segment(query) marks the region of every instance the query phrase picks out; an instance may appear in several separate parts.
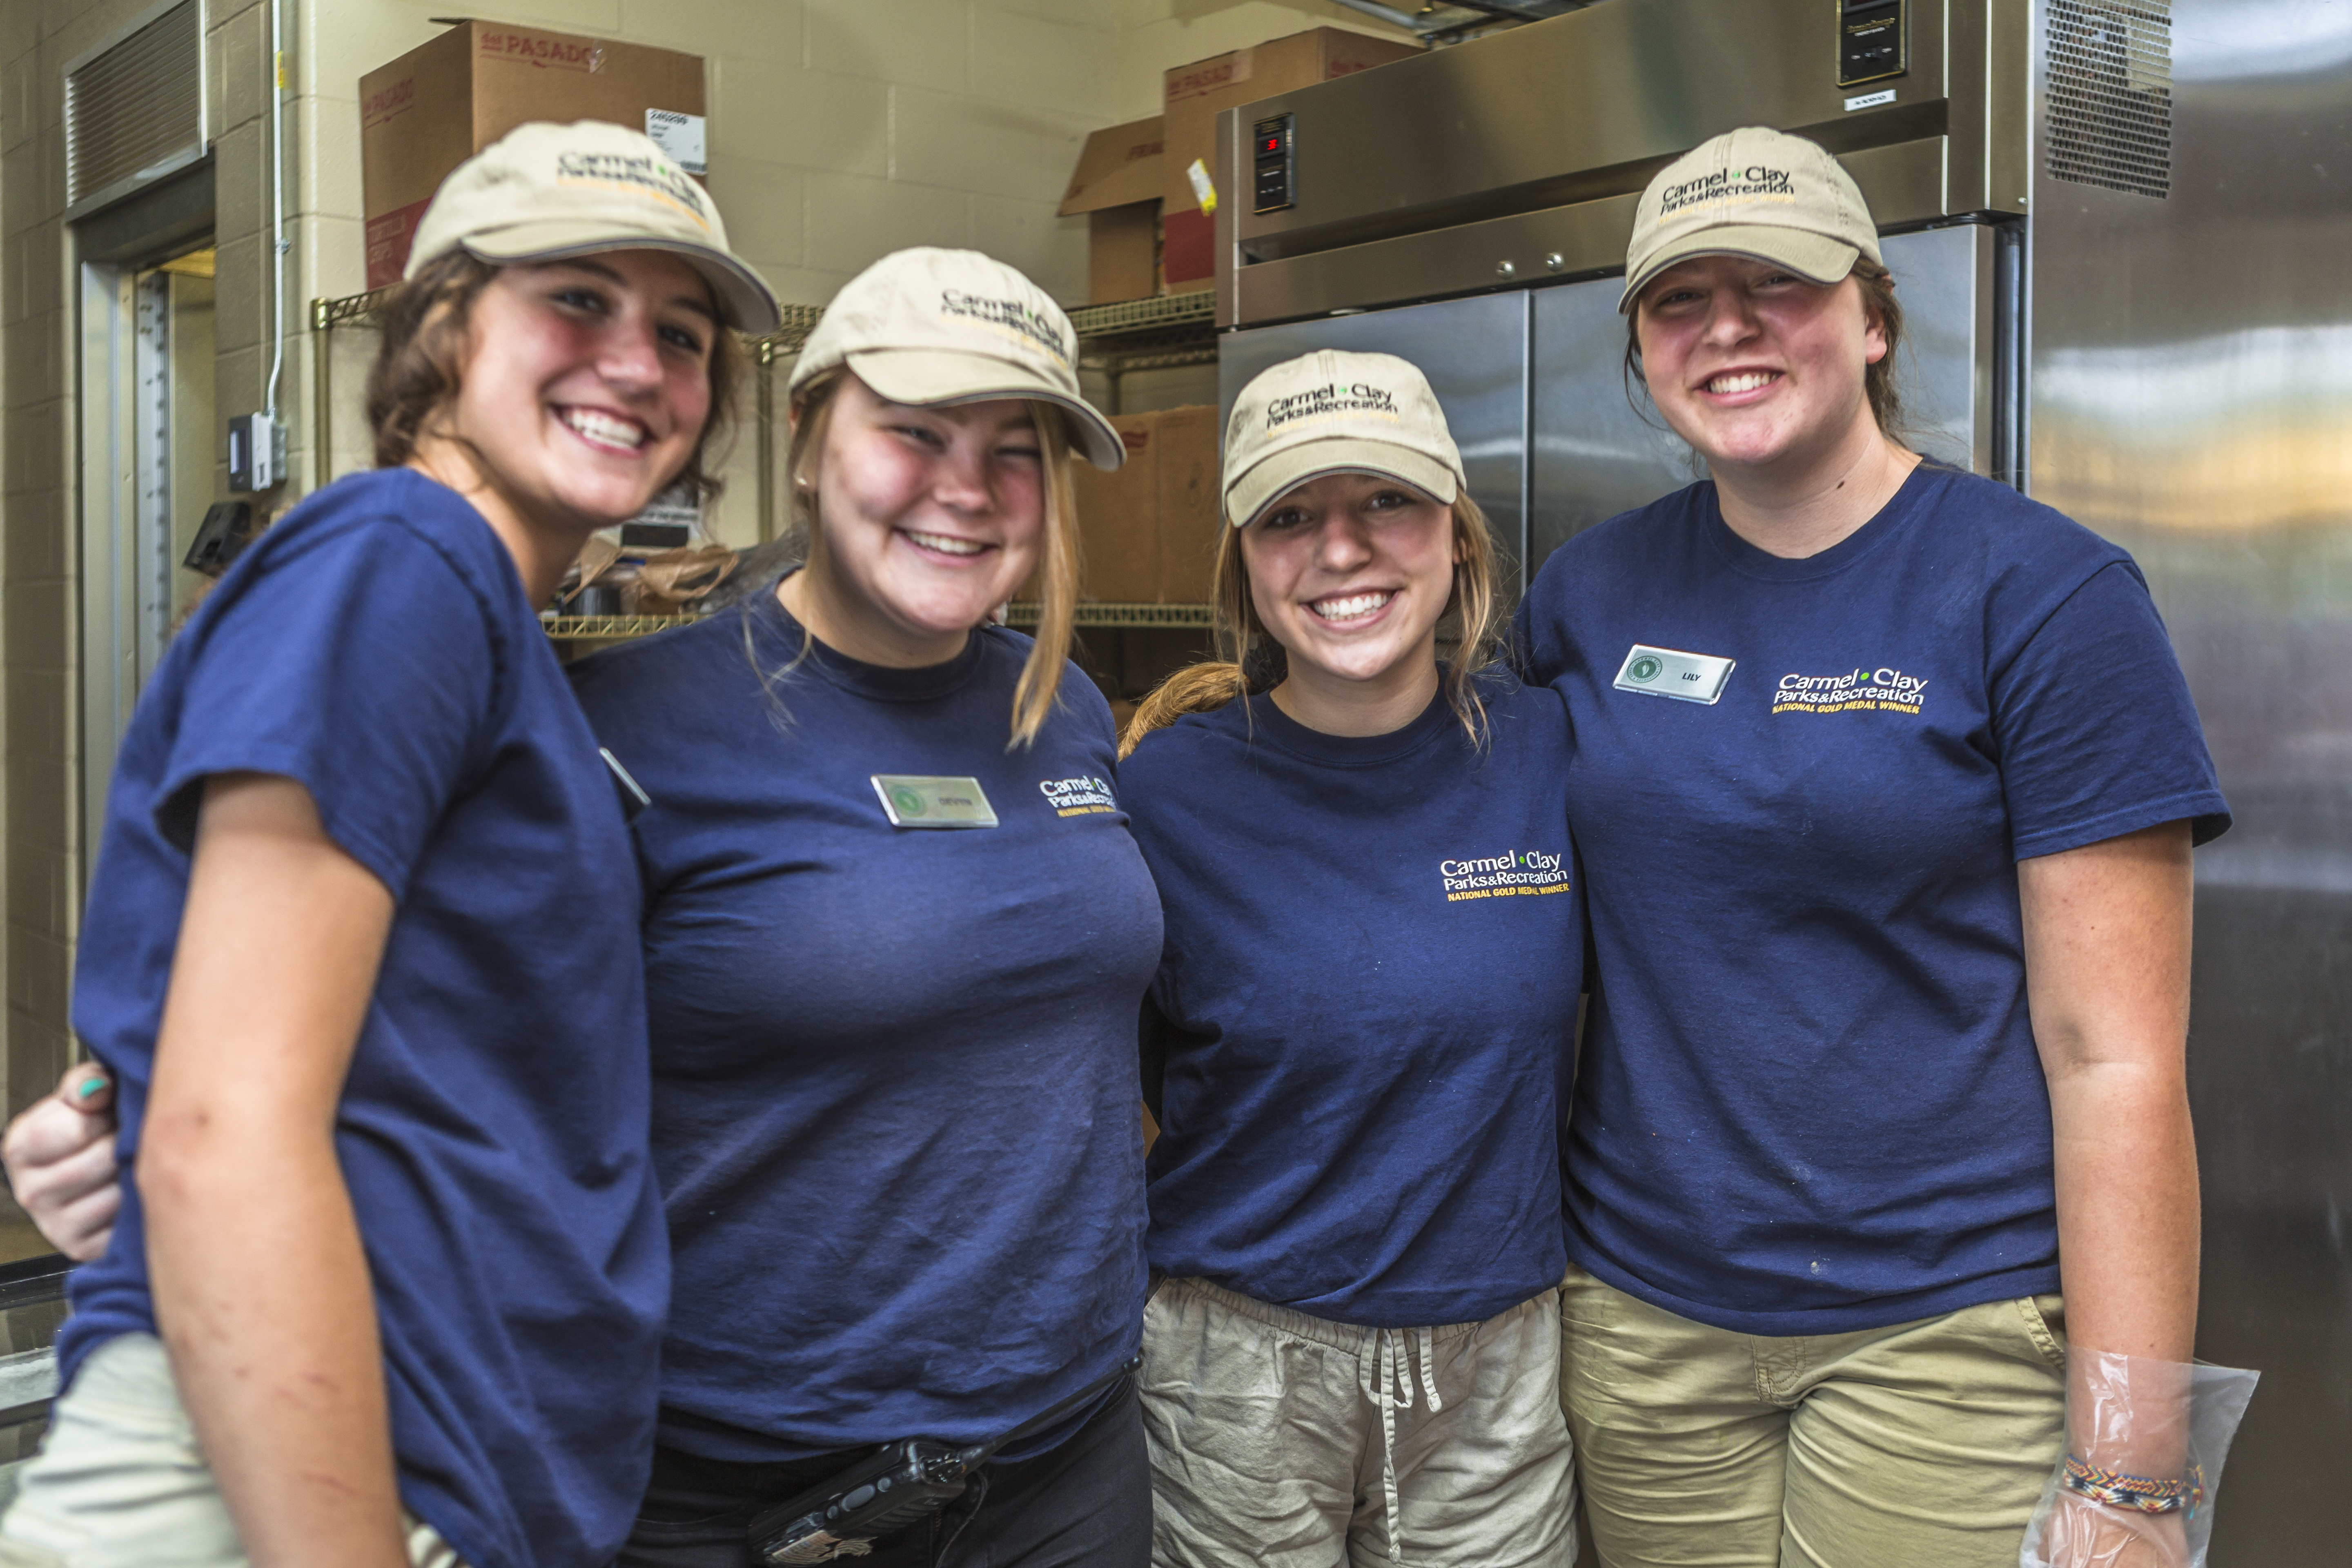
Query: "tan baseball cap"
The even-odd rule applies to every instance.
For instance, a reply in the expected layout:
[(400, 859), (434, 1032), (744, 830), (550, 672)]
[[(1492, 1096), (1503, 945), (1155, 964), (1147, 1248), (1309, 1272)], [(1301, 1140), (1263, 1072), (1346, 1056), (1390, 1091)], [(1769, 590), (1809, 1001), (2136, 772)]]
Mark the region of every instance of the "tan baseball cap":
[(976, 251), (918, 247), (884, 257), (839, 289), (803, 346), (788, 381), (788, 396), (822, 372), (844, 365), (882, 398), (907, 405), (956, 404), (1003, 398), (1036, 399), (1065, 410), (1074, 445), (1098, 470), (1117, 469), (1125, 459), (1124, 443), (1108, 419), (1083, 399), (1076, 378), (1076, 331), (1062, 308), (1019, 270)]
[(1767, 128), (1750, 126), (1716, 136), (1683, 156), (1654, 178), (1641, 198), (1629, 247), (1621, 311), (1630, 309), (1640, 290), (1663, 269), (1696, 256), (1720, 254), (1745, 256), (1783, 267), (1810, 281), (1828, 286), (1845, 279), (1860, 256), (1884, 266), (1874, 224), (1856, 184), (1834, 157), (1814, 142)]
[(646, 135), (614, 123), (583, 120), (574, 123), (529, 122), (457, 167), (441, 184), (417, 227), (404, 274), (413, 278), (424, 264), (457, 247), (493, 263), (542, 262), (621, 249), (653, 249), (678, 254), (708, 280), (730, 325), (756, 335), (774, 331), (781, 321), (775, 299), (763, 279), (729, 249), (723, 221), (707, 192)]
[(1255, 521), (1281, 497), (1309, 479), (1334, 473), (1364, 473), (1395, 479), (1450, 506), (1467, 482), (1458, 449), (1428, 380), (1413, 363), (1394, 355), (1324, 350), (1285, 362), (1259, 374), (1244, 387), (1228, 421), (1223, 457), (1225, 513), (1236, 528)]

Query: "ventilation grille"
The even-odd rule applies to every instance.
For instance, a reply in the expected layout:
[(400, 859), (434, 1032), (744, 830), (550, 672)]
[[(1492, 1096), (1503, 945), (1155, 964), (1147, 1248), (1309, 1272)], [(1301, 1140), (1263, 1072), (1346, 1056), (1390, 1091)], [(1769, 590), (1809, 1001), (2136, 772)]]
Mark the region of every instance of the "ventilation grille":
[(122, 40), (68, 72), (65, 85), (68, 207), (126, 184), (184, 153), (202, 151), (204, 142), (200, 7), (196, 0), (183, 0)]
[(2048, 99), (2046, 168), (2055, 179), (2160, 198), (2168, 196), (2171, 153), (2171, 40), (2168, 0), (2050, 0), (2047, 28)]

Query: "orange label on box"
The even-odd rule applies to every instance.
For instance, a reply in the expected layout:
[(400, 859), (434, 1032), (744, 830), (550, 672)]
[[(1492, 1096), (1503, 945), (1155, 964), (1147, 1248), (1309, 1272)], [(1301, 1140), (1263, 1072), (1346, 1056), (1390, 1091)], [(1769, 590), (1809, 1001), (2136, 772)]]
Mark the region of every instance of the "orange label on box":
[(368, 96), (362, 104), (363, 129), (386, 122), (414, 105), (415, 98), (415, 78), (412, 75), (389, 85)]
[(430, 202), (430, 197), (368, 220), (364, 227), (365, 282), (370, 290), (401, 281), (415, 229)]
[(528, 64), (538, 68), (554, 68), (590, 73), (602, 69), (605, 53), (601, 47), (547, 36), (486, 30), (479, 35), (478, 52), (485, 58)]
[(1248, 78), (1251, 73), (1250, 53), (1244, 50), (1223, 57), (1168, 79), (1164, 88), (1164, 101), (1171, 103), (1186, 99), (1209, 95)]

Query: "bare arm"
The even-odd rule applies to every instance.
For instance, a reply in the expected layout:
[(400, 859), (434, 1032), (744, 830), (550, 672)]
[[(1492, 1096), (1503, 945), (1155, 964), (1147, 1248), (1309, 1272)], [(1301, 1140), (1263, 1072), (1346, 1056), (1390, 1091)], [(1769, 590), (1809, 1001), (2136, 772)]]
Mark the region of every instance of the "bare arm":
[(133, 1172), (146, 1212), (147, 1247), (157, 1319), (202, 1447), (256, 1568), (328, 1563), (362, 1568), (405, 1564), (370, 1276), (333, 1143), (334, 1114), (389, 931), (394, 903), (383, 885), (325, 836), (308, 792), (287, 778), (238, 773), (214, 778), (205, 791), (186, 907), (159, 1036), (152, 1090)]
[[(2192, 883), (2189, 825), (2178, 822), (2019, 864), (2030, 1009), (2052, 1100), (2057, 1214), (2069, 1349), (2067, 1403), (2068, 1452), (2091, 1465), (2158, 1480), (2182, 1478), (2188, 1464), (2189, 1363), (2194, 1342), (2200, 1242), (2199, 1184), (2185, 1076)], [(2040, 1563), (2058, 1568), (2179, 1568), (2189, 1559), (2182, 1513), (2149, 1517), (2060, 1491), (2048, 1520)]]
[(2190, 946), (2191, 858), (2188, 824), (2174, 823), (2019, 864), (2030, 1009), (2052, 1101), (2062, 1271), (2070, 1342), (2087, 1348), (2175, 1363), (2189, 1361), (2194, 1340), (2200, 1240), (2199, 1186), (2184, 1070)]

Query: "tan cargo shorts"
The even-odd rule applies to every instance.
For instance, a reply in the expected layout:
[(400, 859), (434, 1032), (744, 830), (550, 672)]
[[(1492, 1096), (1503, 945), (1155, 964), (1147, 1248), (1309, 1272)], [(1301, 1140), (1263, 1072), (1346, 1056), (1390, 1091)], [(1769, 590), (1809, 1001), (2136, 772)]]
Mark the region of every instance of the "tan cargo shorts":
[(2063, 1300), (2055, 1296), (2001, 1300), (1920, 1321), (1853, 1332), (1785, 1337), (1751, 1336), (1701, 1324), (1637, 1300), (1571, 1265), (1561, 1287), (1562, 1403), (1576, 1442), (1586, 1514), (1605, 1568), (2016, 1568), (2024, 1528), (2063, 1453), (2064, 1426)]
[[(178, 1395), (161, 1341), (135, 1332), (110, 1340), (93, 1352), (55, 1408), (40, 1454), (25, 1466), (15, 1501), (0, 1520), (0, 1568), (247, 1568), (248, 1560)], [(404, 1515), (412, 1568), (465, 1568), (454, 1551), (427, 1525)]]
[(1153, 1295), (1145, 1313), (1141, 1401), (1153, 1471), (1154, 1568), (1568, 1568), (1575, 1560), (1573, 1469), (1568, 1432), (1558, 1404), (1557, 1292), (1549, 1291), (1484, 1322), (1393, 1331), (1342, 1324), (1257, 1301), (1197, 1279), (1168, 1279)]

